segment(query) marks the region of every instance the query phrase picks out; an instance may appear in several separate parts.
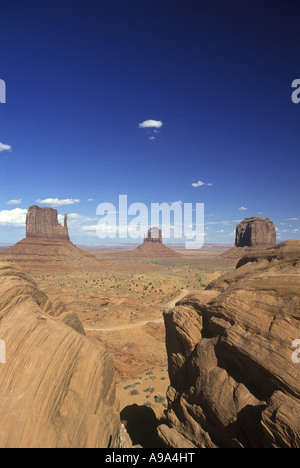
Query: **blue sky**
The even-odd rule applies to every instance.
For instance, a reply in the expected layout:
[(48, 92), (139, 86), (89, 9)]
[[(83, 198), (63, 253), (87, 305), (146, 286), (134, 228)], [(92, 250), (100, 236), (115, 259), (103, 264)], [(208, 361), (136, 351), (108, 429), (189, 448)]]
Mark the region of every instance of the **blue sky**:
[[(97, 204), (103, 202), (118, 204), (119, 194), (128, 194), (128, 203), (176, 202), (205, 203), (206, 242), (231, 243), (236, 223), (247, 216), (267, 216), (275, 222), (279, 240), (300, 239), (299, 155), (300, 147), (300, 105), (291, 101), (293, 79), (300, 79), (300, 2), (296, 1), (170, 0), (50, 0), (1, 0), (0, 77), (6, 84), (6, 104), (0, 104), (0, 243), (17, 241), (24, 237), (25, 210), (31, 205), (54, 206), (61, 214), (68, 213), (71, 237), (74, 243), (100, 244), (95, 232)], [(138, 125), (151, 119), (162, 124), (150, 127)]]

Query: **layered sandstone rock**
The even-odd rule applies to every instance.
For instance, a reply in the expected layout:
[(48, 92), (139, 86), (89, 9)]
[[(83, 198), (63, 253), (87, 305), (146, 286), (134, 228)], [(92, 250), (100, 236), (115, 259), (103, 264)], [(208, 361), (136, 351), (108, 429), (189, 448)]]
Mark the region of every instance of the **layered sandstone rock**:
[(261, 250), (276, 244), (276, 229), (274, 223), (268, 218), (264, 217), (249, 217), (236, 226), (236, 230), (235, 247), (222, 254), (222, 257), (229, 259), (237, 260), (248, 254), (256, 250)]
[(123, 436), (124, 430), (121, 425), (118, 412), (118, 404), (115, 397), (114, 365), (111, 357), (103, 347), (92, 342), (84, 336), (82, 326), (77, 316), (69, 311), (60, 303), (52, 304), (43, 292), (39, 290), (31, 278), (11, 264), (0, 263), (0, 337), (6, 344), (6, 364), (0, 364), (0, 447), (51, 448), (119, 447), (121, 445), (130, 446), (130, 441)]
[(162, 231), (158, 228), (150, 228), (145, 236), (143, 244), (139, 246), (132, 252), (130, 252), (130, 256), (146, 258), (181, 258), (181, 255), (177, 252), (163, 244), (162, 237)]
[(236, 229), (236, 234), (235, 247), (266, 247), (276, 244), (276, 233), (275, 226), (272, 221), (268, 218), (256, 217), (250, 217), (252, 218), (247, 218), (238, 225)]
[(27, 214), (26, 223), (26, 238), (35, 238), (37, 237), (51, 239), (61, 239), (70, 240), (68, 232), (67, 219), (67, 215), (64, 216), (64, 226), (58, 223), (58, 211), (48, 207), (41, 208), (37, 206), (31, 206), (28, 210)]
[(0, 252), (0, 258), (5, 261), (16, 263), (21, 266), (31, 271), (48, 270), (70, 270), (77, 269), (94, 270), (98, 271), (102, 265), (102, 261), (93, 255), (78, 248), (70, 241), (67, 223), (67, 215), (64, 217), (64, 227), (58, 223), (58, 211), (51, 208), (40, 208), (36, 206), (31, 206), (28, 211), (26, 222), (26, 238), (14, 245)]
[(236, 271), (223, 276), (199, 294), (183, 298), (175, 309), (165, 312), (165, 319), (170, 380), (171, 384), (167, 394), (169, 406), (167, 414), (167, 424), (158, 429), (163, 442), (170, 446), (221, 447), (300, 447), (299, 417), (300, 413), (300, 399), (299, 365), (292, 361), (293, 341), (300, 338), (300, 241), (288, 241), (241, 260)]
[(144, 238), (144, 243), (150, 242), (154, 243), (157, 242), (162, 244), (162, 230), (156, 227), (149, 229), (146, 236)]

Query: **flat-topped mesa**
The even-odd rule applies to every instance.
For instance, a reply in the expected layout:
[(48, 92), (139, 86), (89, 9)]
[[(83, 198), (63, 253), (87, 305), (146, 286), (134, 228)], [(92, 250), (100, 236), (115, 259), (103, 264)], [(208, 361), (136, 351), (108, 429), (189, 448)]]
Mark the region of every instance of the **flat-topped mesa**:
[(67, 215), (65, 215), (64, 220), (64, 225), (62, 226), (58, 221), (58, 214), (57, 210), (47, 207), (42, 208), (34, 205), (29, 208), (27, 213), (26, 224), (26, 237), (29, 238), (62, 239), (70, 240), (68, 231), (67, 220)]
[(154, 228), (150, 228), (147, 233), (147, 236), (144, 237), (144, 243), (150, 242), (155, 243), (161, 243), (162, 245), (162, 230), (157, 227), (152, 227)]
[(276, 244), (276, 231), (275, 226), (269, 218), (265, 217), (248, 217), (237, 226), (236, 230), (236, 234), (235, 247), (246, 247), (267, 246), (271, 246)]

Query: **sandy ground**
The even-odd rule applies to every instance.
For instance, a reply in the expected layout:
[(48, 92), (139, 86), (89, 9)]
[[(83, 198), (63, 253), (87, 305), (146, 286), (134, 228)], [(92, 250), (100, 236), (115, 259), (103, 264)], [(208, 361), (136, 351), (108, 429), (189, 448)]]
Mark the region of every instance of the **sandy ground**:
[(118, 252), (93, 252), (100, 258), (105, 259), (100, 271), (40, 271), (32, 267), (30, 273), (38, 284), (50, 297), (59, 298), (73, 311), (77, 313), (84, 326), (87, 337), (94, 341), (103, 343), (113, 356), (115, 364), (118, 396), (121, 410), (136, 405), (153, 410), (157, 418), (161, 418), (166, 408), (166, 392), (169, 382), (165, 344), (165, 332), (163, 320), (163, 312), (166, 308), (174, 307), (176, 302), (190, 291), (202, 289), (219, 275), (233, 269), (235, 265), (223, 261), (219, 251), (206, 252), (181, 252), (183, 258), (163, 259), (130, 259), (123, 254), (118, 258)]

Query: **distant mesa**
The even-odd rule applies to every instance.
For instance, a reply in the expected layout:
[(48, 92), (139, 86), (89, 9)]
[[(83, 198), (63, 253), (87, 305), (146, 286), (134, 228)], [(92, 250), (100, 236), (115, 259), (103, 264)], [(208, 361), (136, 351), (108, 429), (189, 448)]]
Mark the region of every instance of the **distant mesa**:
[(133, 256), (145, 258), (181, 258), (182, 256), (177, 252), (163, 244), (162, 235), (162, 230), (157, 227), (152, 227), (154, 228), (150, 228), (144, 238), (144, 242), (134, 250), (131, 254)]
[(236, 230), (236, 234), (235, 247), (267, 247), (276, 244), (276, 231), (275, 226), (272, 221), (268, 218), (264, 217), (248, 217), (237, 226)]
[(150, 242), (155, 243), (157, 242), (162, 244), (162, 230), (156, 227), (152, 228), (150, 228), (147, 233), (147, 236), (144, 237), (144, 243)]
[(254, 250), (258, 250), (270, 247), (276, 244), (276, 229), (274, 224), (268, 217), (246, 217), (236, 228), (235, 247), (221, 255), (230, 258), (240, 258), (246, 254)]
[(92, 270), (99, 270), (103, 261), (97, 258), (93, 255), (80, 249), (73, 244), (70, 240), (67, 221), (67, 215), (64, 216), (64, 226), (58, 222), (58, 211), (47, 206), (42, 208), (35, 205), (28, 209), (26, 221), (26, 238), (14, 245), (0, 252), (0, 259), (18, 264), (23, 267), (28, 269), (65, 270), (79, 269)]

